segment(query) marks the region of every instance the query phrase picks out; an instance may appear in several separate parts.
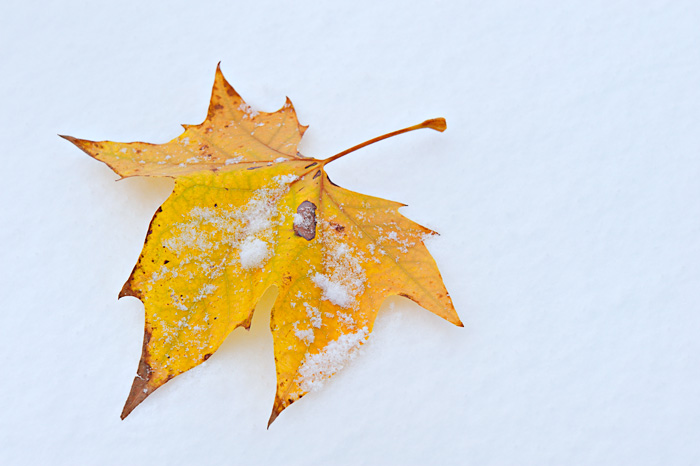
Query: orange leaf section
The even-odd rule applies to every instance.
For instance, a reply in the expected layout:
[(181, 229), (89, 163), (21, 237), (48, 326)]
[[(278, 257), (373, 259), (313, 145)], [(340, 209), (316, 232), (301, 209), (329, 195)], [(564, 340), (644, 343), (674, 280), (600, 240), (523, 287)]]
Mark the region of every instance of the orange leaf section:
[(153, 144), (141, 142), (121, 143), (106, 141), (89, 141), (63, 136), (91, 156), (103, 162), (124, 178), (132, 176), (157, 176), (176, 177), (200, 171), (217, 171), (235, 165), (266, 161), (275, 161), (279, 162), (301, 158), (297, 151), (297, 146), (307, 127), (299, 124), (292, 104), (289, 98), (281, 109), (272, 113), (258, 112), (251, 109), (224, 78), (218, 66), (206, 121), (198, 125), (183, 125), (185, 130), (180, 136), (165, 144)]
[[(270, 423), (290, 404), (318, 388), (353, 359), (370, 334), (381, 302), (390, 295), (402, 295), (455, 325), (461, 325), (436, 265), (423, 240), (434, 233), (399, 214), (401, 204), (349, 191), (330, 183), (323, 166), (338, 156), (323, 160), (303, 157), (296, 148), (304, 132), (289, 101), (274, 114), (252, 111), (224, 78), (218, 67), (207, 118), (201, 125), (185, 126), (184, 134), (165, 144), (97, 142), (65, 137), (122, 176), (166, 176), (175, 178), (174, 191), (153, 217), (140, 258), (119, 296), (135, 296), (144, 303), (146, 316), (142, 356), (122, 418), (165, 382), (207, 360), (237, 326), (249, 327), (255, 305), (268, 288), (276, 285), (278, 292), (271, 319), (277, 377), (277, 388)], [(444, 130), (444, 120), (438, 119), (416, 126)]]

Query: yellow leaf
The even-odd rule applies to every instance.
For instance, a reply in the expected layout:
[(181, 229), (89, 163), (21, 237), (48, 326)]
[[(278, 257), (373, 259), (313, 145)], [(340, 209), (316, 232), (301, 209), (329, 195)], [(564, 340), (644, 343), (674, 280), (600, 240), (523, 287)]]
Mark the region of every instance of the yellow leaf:
[(403, 217), (398, 210), (402, 204), (348, 191), (332, 183), (323, 169), (326, 164), (358, 148), (393, 135), (420, 128), (445, 129), (444, 119), (435, 119), (372, 140), (324, 160), (303, 157), (296, 149), (306, 127), (299, 124), (290, 100), (275, 113), (254, 112), (230, 86), (218, 67), (206, 121), (199, 125), (185, 125), (184, 133), (166, 144), (95, 142), (63, 136), (93, 157), (107, 164), (120, 176), (164, 176), (176, 179), (173, 192), (153, 216), (140, 258), (118, 297), (135, 296), (144, 303), (146, 316), (143, 349), (138, 371), (122, 413), (122, 419), (149, 395), (167, 381), (207, 360), (237, 326), (249, 327), (255, 305), (269, 287), (276, 286), (279, 292), (270, 317), (277, 374), (277, 390), (270, 423), (290, 404), (323, 385), (324, 381), (342, 368), (368, 338), (381, 303), (389, 295), (402, 295), (454, 324), (461, 325), (435, 263), (422, 241), (433, 232)]

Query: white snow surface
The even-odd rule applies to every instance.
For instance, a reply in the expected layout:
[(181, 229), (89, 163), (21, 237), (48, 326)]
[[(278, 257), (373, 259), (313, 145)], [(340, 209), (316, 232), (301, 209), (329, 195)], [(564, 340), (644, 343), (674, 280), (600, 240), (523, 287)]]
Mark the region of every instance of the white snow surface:
[[(0, 129), (4, 175), (0, 188), (0, 257), (2, 263), (0, 333), (1, 465), (107, 465), (354, 465), (358, 464), (445, 465), (694, 465), (700, 463), (700, 166), (700, 38), (698, 1), (451, 1), (229, 2), (138, 1), (98, 2), (9, 1), (0, 16)], [(236, 329), (206, 363), (169, 381), (122, 421), (118, 418), (136, 372), (143, 336), (143, 305), (134, 298), (114, 299), (138, 259), (151, 217), (173, 188), (170, 179), (133, 177), (121, 181), (107, 166), (92, 159), (57, 134), (93, 140), (165, 142), (181, 135), (180, 123), (200, 124), (205, 117), (217, 62), (227, 78), (259, 116), (280, 108), (289, 94), (302, 125), (310, 125), (298, 152), (320, 160), (375, 136), (442, 115), (448, 121), (445, 133), (423, 130), (389, 139), (343, 157), (325, 167), (333, 182), (350, 190), (405, 203), (402, 214), (441, 234), (428, 243), (465, 328), (455, 327), (402, 297), (385, 301), (364, 350), (319, 389), (293, 404), (266, 430), (276, 384), (269, 315), (274, 289), (261, 301), (249, 332)], [(297, 328), (322, 333), (327, 316), (318, 330), (309, 319)], [(330, 282), (342, 283), (328, 271), (316, 270)], [(204, 287), (192, 297), (221, 291)], [(398, 245), (387, 236), (385, 253)], [(367, 265), (363, 287), (372, 285)]]

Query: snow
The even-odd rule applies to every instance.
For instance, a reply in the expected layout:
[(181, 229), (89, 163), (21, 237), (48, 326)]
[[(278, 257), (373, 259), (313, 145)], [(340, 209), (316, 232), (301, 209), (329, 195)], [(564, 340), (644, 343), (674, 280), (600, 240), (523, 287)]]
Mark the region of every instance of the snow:
[(299, 177), (295, 175), (291, 174), (287, 174), (285, 175), (279, 175), (275, 177), (275, 181), (276, 181), (281, 185), (287, 185), (299, 179)]
[(327, 273), (325, 274), (317, 272), (311, 278), (313, 283), (322, 290), (322, 298), (344, 308), (351, 308), (357, 304), (356, 297), (363, 292), (366, 279), (365, 271), (362, 265), (360, 255), (349, 245), (341, 242), (330, 233), (325, 232), (323, 236), (324, 245), (323, 266)]
[(320, 312), (318, 308), (312, 306), (305, 302), (303, 304), (305, 308), (307, 315), (311, 324), (315, 328), (321, 328), (322, 322), (322, 317)]
[(271, 252), (268, 243), (256, 237), (248, 237), (239, 244), (239, 254), (241, 266), (245, 269), (257, 268), (269, 257)]
[(212, 295), (216, 290), (217, 286), (213, 284), (209, 283), (205, 284), (204, 284), (200, 291), (198, 295), (194, 297), (193, 301), (200, 301), (208, 296)]
[(307, 346), (314, 343), (315, 337), (313, 329), (309, 328), (303, 330), (298, 328), (299, 322), (294, 322), (293, 329), (296, 337), (305, 343)]
[(300, 378), (298, 382), (302, 390), (306, 392), (312, 392), (321, 389), (328, 378), (342, 369), (352, 360), (354, 359), (360, 346), (365, 342), (368, 336), (368, 329), (365, 327), (354, 333), (350, 333), (342, 335), (336, 340), (331, 342), (318, 353), (307, 353), (299, 370)]
[(341, 322), (345, 325), (351, 327), (355, 326), (355, 321), (353, 317), (349, 314), (348, 314), (341, 312), (337, 312), (337, 316), (339, 321)]
[[(0, 20), (0, 91), (4, 178), (0, 186), (0, 250), (3, 308), (0, 318), (3, 415), (0, 465), (306, 464), (649, 465), (695, 465), (700, 457), (700, 312), (700, 131), (699, 3), (694, 1), (476, 2), (275, 2), (79, 2), (6, 2)], [(294, 100), (301, 123), (311, 125), (298, 150), (320, 160), (369, 138), (437, 116), (448, 119), (445, 133), (422, 130), (377, 143), (327, 165), (332, 182), (350, 190), (406, 203), (403, 215), (441, 233), (428, 244), (466, 328), (456, 328), (402, 297), (377, 304), (378, 318), (361, 354), (321, 389), (294, 403), (266, 430), (276, 382), (269, 317), (275, 290), (258, 307), (249, 332), (235, 329), (208, 362), (168, 382), (122, 422), (118, 417), (137, 367), (143, 336), (143, 306), (136, 298), (115, 299), (139, 256), (152, 215), (172, 191), (170, 178), (123, 179), (55, 134), (94, 140), (168, 142), (181, 136), (180, 123), (199, 124), (205, 117), (217, 62), (228, 80), (256, 110), (270, 112), (281, 107), (287, 94)], [(321, 330), (304, 321), (298, 329), (313, 329), (319, 342), (329, 319), (323, 312)], [(372, 255), (364, 247), (366, 277), (371, 280)], [(295, 300), (304, 319), (303, 302), (318, 305), (307, 296)], [(381, 247), (391, 255), (397, 243), (388, 240)], [(193, 299), (206, 289), (191, 289)], [(277, 120), (262, 128), (277, 129)]]
[(323, 293), (322, 298), (342, 307), (347, 308), (351, 306), (354, 302), (354, 298), (357, 293), (351, 294), (352, 289), (339, 281), (333, 281), (323, 274), (317, 273), (312, 278), (313, 283), (318, 287), (322, 289)]
[[(284, 217), (279, 214), (278, 204), (283, 195), (289, 191), (289, 183), (295, 180), (296, 176), (277, 176), (270, 185), (254, 191), (248, 201), (241, 207), (223, 206), (213, 208), (196, 206), (183, 216), (184, 221), (174, 225), (170, 232), (161, 236), (161, 243), (164, 248), (177, 255), (182, 265), (193, 263), (198, 266), (197, 275), (212, 280), (219, 279), (230, 265), (239, 265), (244, 272), (262, 268), (273, 253), (276, 243), (274, 228), (282, 223)], [(195, 294), (172, 295), (173, 306), (181, 310), (187, 310), (212, 293), (216, 286), (208, 284)], [(152, 274), (148, 286), (152, 287), (163, 278), (178, 276), (178, 269), (172, 264), (162, 264), (158, 272)], [(210, 262), (212, 257), (217, 258), (215, 262)]]
[(258, 115), (258, 112), (254, 110), (248, 105), (244, 103), (242, 103), (238, 108), (239, 110), (244, 112), (243, 119), (249, 118), (253, 118)]

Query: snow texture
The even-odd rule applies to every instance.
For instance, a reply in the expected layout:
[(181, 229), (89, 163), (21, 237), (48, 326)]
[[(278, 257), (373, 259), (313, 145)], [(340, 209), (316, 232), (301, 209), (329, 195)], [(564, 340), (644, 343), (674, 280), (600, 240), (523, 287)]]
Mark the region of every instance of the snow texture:
[(312, 276), (312, 282), (322, 290), (322, 298), (344, 308), (350, 308), (356, 305), (356, 296), (362, 293), (366, 279), (365, 271), (361, 263), (361, 256), (350, 246), (337, 240), (332, 234), (323, 234), (324, 247), (323, 268), (328, 274), (316, 273)]
[(342, 335), (336, 340), (332, 341), (327, 345), (318, 353), (307, 353), (299, 372), (301, 378), (298, 382), (302, 390), (309, 392), (316, 391), (322, 388), (327, 379), (347, 365), (355, 356), (362, 343), (366, 341), (368, 334), (368, 329), (365, 327), (356, 332)]
[(245, 269), (249, 269), (259, 267), (269, 256), (271, 252), (268, 243), (256, 237), (247, 237), (239, 244), (239, 254), (241, 266)]
[[(0, 186), (0, 252), (3, 305), (0, 321), (2, 415), (0, 465), (354, 465), (358, 464), (445, 465), (700, 465), (700, 161), (699, 1), (461, 1), (213, 2), (152, 1), (88, 2), (6, 1), (0, 19), (0, 130), (4, 179)], [(289, 94), (307, 131), (298, 151), (320, 160), (369, 138), (437, 116), (448, 119), (445, 133), (424, 130), (392, 138), (328, 164), (328, 177), (343, 188), (405, 203), (402, 214), (440, 233), (428, 243), (466, 328), (456, 328), (401, 297), (387, 300), (361, 353), (321, 389), (294, 403), (266, 430), (276, 382), (268, 317), (275, 290), (260, 303), (249, 332), (237, 329), (205, 364), (168, 382), (121, 422), (119, 415), (134, 375), (142, 344), (143, 306), (136, 298), (114, 299), (138, 258), (151, 217), (173, 188), (169, 179), (119, 177), (55, 134), (98, 140), (166, 142), (181, 135), (180, 123), (199, 124), (205, 117), (216, 63), (259, 116), (280, 108)], [(373, 253), (401, 246), (389, 237)], [(343, 282), (326, 270), (318, 283)], [(308, 321), (297, 328), (323, 334)], [(274, 247), (261, 231), (251, 235)]]

